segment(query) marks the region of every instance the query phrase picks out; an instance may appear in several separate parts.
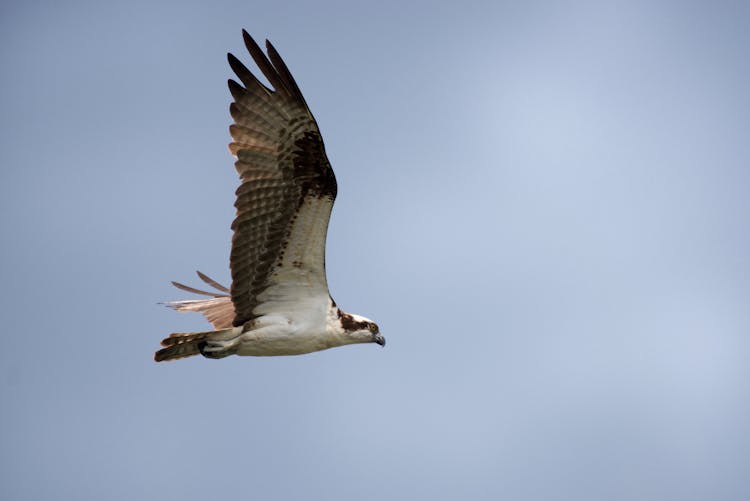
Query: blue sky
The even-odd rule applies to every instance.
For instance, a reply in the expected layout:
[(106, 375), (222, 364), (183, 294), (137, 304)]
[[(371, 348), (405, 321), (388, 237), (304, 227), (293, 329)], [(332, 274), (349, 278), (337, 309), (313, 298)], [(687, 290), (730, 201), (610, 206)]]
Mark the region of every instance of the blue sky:
[[(750, 210), (750, 10), (745, 2), (158, 2), (31, 2), (0, 5), (0, 212), (3, 348), (0, 352), (0, 496), (4, 499), (285, 499), (742, 500), (750, 498), (746, 466), (750, 460), (750, 240), (747, 233)], [(248, 62), (240, 29), (273, 41), (295, 76), (322, 130), (340, 187), (328, 237), (328, 282), (340, 307), (377, 320), (389, 346), (352, 346), (300, 357), (201, 359), (156, 365), (151, 359), (160, 339), (171, 332), (206, 329), (203, 318), (169, 311), (157, 302), (188, 297), (168, 284), (171, 279), (194, 284), (196, 268), (227, 284), (233, 192), (238, 183), (230, 155), (226, 51)]]

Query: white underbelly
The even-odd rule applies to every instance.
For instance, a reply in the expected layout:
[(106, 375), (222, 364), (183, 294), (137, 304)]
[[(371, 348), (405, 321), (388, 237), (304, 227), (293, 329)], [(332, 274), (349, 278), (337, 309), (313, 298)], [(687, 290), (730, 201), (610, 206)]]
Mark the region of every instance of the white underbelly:
[(265, 327), (261, 329), (245, 333), (241, 337), (236, 354), (242, 356), (268, 356), (299, 355), (322, 350), (339, 345), (335, 338), (323, 332), (296, 332), (286, 329)]

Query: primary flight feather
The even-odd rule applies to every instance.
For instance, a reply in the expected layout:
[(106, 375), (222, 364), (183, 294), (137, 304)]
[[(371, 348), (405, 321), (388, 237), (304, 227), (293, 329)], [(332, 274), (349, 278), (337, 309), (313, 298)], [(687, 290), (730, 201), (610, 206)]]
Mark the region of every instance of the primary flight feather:
[(208, 358), (222, 358), (233, 354), (251, 356), (297, 355), (353, 343), (376, 343), (384, 347), (385, 340), (375, 323), (361, 316), (342, 312), (330, 296), (325, 273), (325, 247), (328, 222), (337, 191), (337, 184), (317, 124), (288, 68), (270, 42), (266, 41), (267, 56), (244, 29), (244, 42), (253, 60), (273, 88), (266, 87), (233, 54), (228, 54), (229, 64), (241, 83), (229, 79), (229, 88), (234, 100), (229, 107), (234, 123), (229, 127), (233, 142), (229, 145), (241, 183), (236, 192), (236, 217), (232, 224), (233, 234), (230, 258), (232, 281), (230, 290), (198, 271), (199, 278), (217, 291), (209, 292), (173, 282), (177, 288), (209, 298), (167, 303), (178, 311), (195, 311), (203, 314), (213, 326), (214, 331), (172, 334), (161, 342), (163, 348), (156, 352), (155, 361), (173, 360), (200, 354)]

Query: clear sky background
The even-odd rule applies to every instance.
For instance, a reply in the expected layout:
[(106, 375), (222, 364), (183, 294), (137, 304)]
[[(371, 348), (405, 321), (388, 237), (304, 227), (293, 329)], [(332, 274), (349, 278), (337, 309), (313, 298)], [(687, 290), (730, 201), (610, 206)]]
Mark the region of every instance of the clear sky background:
[[(2, 346), (0, 350), (0, 499), (17, 500), (395, 499), (476, 500), (750, 500), (750, 10), (748, 2), (320, 2), (227, 1), (195, 2), (3, 2), (0, 8), (0, 194)], [(389, 342), (385, 350), (373, 345), (352, 346), (299, 357), (202, 359), (157, 364), (151, 359), (160, 339), (171, 332), (206, 329), (201, 316), (178, 314), (156, 303), (189, 296), (168, 284), (171, 279), (197, 285), (196, 268), (227, 284), (235, 173), (230, 155), (226, 51), (232, 51), (251, 66), (240, 36), (243, 27), (259, 39), (270, 38), (292, 69), (321, 127), (340, 186), (328, 240), (328, 274), (333, 296), (344, 309), (376, 319)]]

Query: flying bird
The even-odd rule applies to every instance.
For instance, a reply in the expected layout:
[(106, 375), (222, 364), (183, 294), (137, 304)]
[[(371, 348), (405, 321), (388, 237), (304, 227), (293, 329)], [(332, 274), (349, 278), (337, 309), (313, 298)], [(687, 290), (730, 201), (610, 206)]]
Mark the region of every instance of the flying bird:
[(244, 29), (244, 44), (255, 63), (272, 87), (268, 88), (255, 77), (242, 62), (230, 53), (227, 61), (241, 83), (231, 79), (228, 83), (233, 99), (229, 109), (232, 117), (230, 151), (236, 158), (235, 166), (241, 180), (236, 196), (230, 259), (232, 282), (229, 289), (198, 271), (199, 278), (216, 291), (203, 291), (172, 281), (178, 289), (207, 297), (166, 303), (176, 310), (199, 312), (213, 325), (213, 331), (172, 334), (161, 342), (162, 348), (155, 353), (156, 362), (179, 359), (199, 354), (216, 360), (230, 355), (254, 356), (298, 355), (354, 343), (376, 343), (384, 347), (385, 339), (374, 322), (362, 316), (343, 312), (329, 294), (325, 268), (325, 246), (329, 218), (337, 192), (337, 185), (317, 124), (288, 68), (270, 42), (266, 41), (267, 56)]

